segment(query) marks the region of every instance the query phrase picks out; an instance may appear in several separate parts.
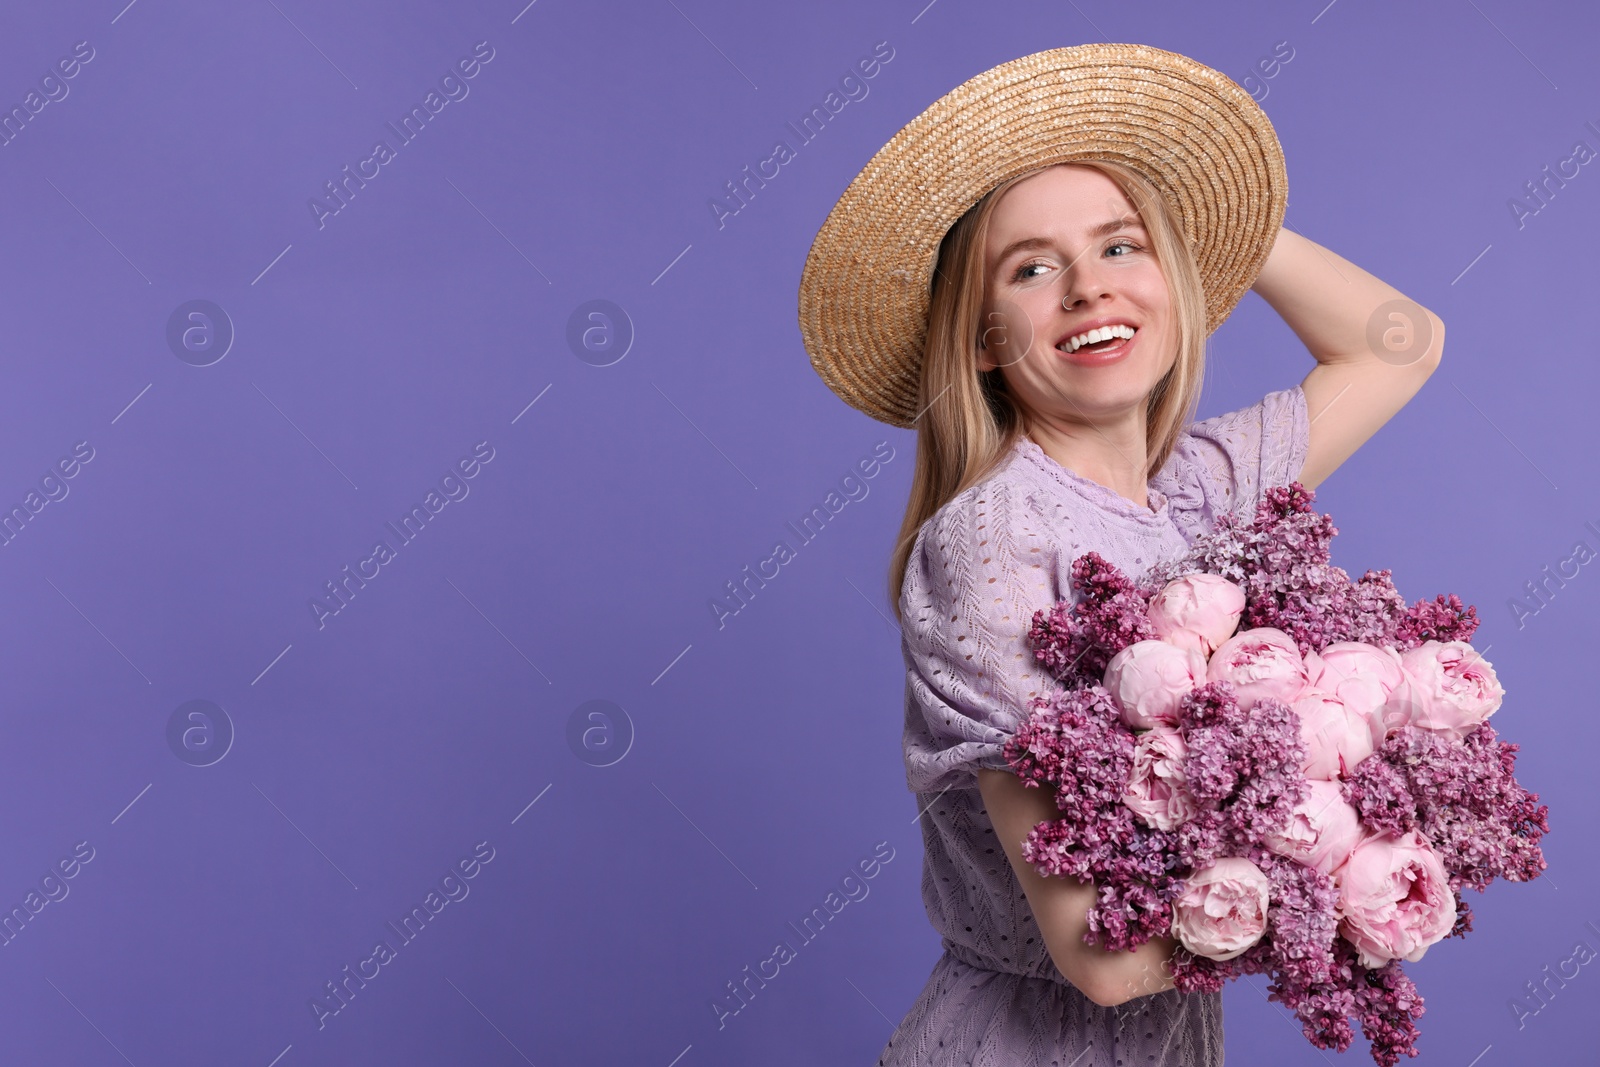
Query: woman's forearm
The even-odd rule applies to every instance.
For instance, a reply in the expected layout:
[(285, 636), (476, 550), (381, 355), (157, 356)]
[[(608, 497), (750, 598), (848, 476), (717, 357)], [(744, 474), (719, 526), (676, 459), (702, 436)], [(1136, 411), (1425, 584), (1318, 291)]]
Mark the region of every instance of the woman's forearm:
[(1156, 936), (1135, 949), (1118, 953), (1108, 953), (1097, 963), (1104, 977), (1104, 988), (1109, 988), (1117, 995), (1113, 998), (1118, 1004), (1175, 988), (1171, 975), (1171, 956), (1178, 943), (1171, 936)]
[[(1381, 308), (1395, 301), (1405, 301), (1413, 306), (1401, 318), (1419, 324), (1419, 317), (1432, 315), (1400, 291), (1328, 249), (1287, 228), (1280, 228), (1274, 246), (1253, 288), (1285, 321), (1320, 364), (1377, 361), (1369, 333)], [(1380, 330), (1397, 321), (1386, 313), (1381, 316)]]

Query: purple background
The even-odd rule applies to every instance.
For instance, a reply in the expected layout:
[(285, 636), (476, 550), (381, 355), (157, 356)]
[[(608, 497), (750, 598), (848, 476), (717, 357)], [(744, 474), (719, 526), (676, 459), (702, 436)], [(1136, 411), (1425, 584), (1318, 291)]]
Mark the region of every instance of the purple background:
[[(1511, 694), (1494, 723), (1522, 747), (1518, 776), (1553, 809), (1546, 876), (1472, 896), (1479, 928), (1409, 966), (1427, 999), (1421, 1062), (1458, 1065), (1587, 1060), (1600, 977), (1585, 967), (1519, 1027), (1510, 999), (1600, 933), (1594, 897), (1593, 648), (1600, 580), (1587, 565), (1521, 626), (1507, 603), (1600, 527), (1593, 429), (1599, 170), (1588, 164), (1520, 227), (1507, 203), (1582, 140), (1600, 150), (1595, 16), (1573, 4), (1079, 4), (849, 3), (761, 6), (702, 0), (606, 4), (113, 1), (10, 5), (0, 43), (0, 109), (10, 110), (81, 40), (95, 55), (0, 153), (5, 388), (0, 391), (0, 508), (15, 507), (80, 440), (94, 455), (0, 552), (4, 700), (0, 912), (18, 907), (79, 841), (94, 855), (0, 952), (1, 1061), (22, 1064), (870, 1064), (922, 986), (940, 949), (919, 902), (921, 846), (899, 752), (904, 674), (883, 577), (912, 472), (913, 435), (869, 421), (829, 393), (807, 363), (795, 322), (799, 270), (822, 217), (875, 149), (938, 95), (989, 66), (1044, 48), (1110, 38), (1194, 55), (1256, 91), (1285, 145), (1291, 193), (1286, 222), (1437, 310), (1450, 327), (1444, 365), (1421, 394), (1318, 492), (1342, 529), (1334, 559), (1353, 573), (1387, 565), (1409, 599), (1452, 590), (1480, 608), (1478, 638)], [(1213, 340), (1202, 417), (1245, 405), (1303, 378), (1313, 360), (1266, 304), (1250, 293)], [(883, 440), (896, 458), (720, 630), (709, 604)], [(708, 204), (882, 40), (894, 58), (721, 229)], [(481, 40), (494, 58), (320, 228), (307, 203), (381, 137)], [(711, 1005), (882, 841), (894, 852), (868, 887), (722, 1028)], [(320, 1029), (311, 1002), (483, 841), (494, 859)], [(1255, 979), (1225, 994), (1229, 1062), (1369, 1062), (1361, 1039), (1346, 1057), (1315, 1052)], [(167, 320), (192, 299), (219, 304), (237, 334), (223, 359), (195, 367), (167, 344)], [(235, 735), (222, 760), (195, 767), (167, 739), (174, 710), (196, 698), (220, 705)], [(482, 440), (494, 455), (409, 545), (387, 531)], [(634, 340), (580, 358), (567, 339), (574, 310), (601, 298), (623, 309)], [(308, 603), (383, 537), (397, 554), (320, 629)], [(1266, 80), (1252, 66), (1283, 40), (1295, 55)], [(609, 721), (580, 718), (593, 699), (620, 707)]]

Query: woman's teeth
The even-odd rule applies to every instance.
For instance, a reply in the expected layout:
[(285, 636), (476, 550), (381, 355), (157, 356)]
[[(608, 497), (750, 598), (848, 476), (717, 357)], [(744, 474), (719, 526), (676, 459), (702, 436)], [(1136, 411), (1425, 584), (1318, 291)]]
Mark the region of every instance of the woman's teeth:
[(1093, 346), (1112, 339), (1131, 339), (1136, 332), (1134, 328), (1121, 325), (1113, 325), (1092, 330), (1072, 337), (1060, 346), (1061, 350), (1069, 354), (1087, 346)]

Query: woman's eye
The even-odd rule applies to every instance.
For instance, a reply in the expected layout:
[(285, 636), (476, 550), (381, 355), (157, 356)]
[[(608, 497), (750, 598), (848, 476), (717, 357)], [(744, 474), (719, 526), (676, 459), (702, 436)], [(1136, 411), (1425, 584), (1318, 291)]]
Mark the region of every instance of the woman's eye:
[[(1013, 274), (1013, 281), (1028, 280), (1039, 276), (1028, 272), (1036, 269), (1042, 269), (1048, 267), (1048, 263), (1037, 261), (1021, 264)], [(1141, 250), (1141, 246), (1127, 239), (1118, 239), (1105, 249), (1107, 253), (1117, 248), (1123, 248), (1130, 252)], [(1122, 258), (1120, 255), (1111, 258)]]

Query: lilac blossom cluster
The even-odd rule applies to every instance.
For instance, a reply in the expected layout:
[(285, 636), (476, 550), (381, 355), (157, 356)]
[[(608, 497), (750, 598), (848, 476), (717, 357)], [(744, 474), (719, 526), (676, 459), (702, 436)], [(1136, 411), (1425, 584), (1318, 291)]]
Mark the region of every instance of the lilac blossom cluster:
[[(1400, 1055), (1414, 1056), (1423, 1000), (1401, 966), (1444, 936), (1464, 936), (1472, 927), (1462, 888), (1482, 890), (1496, 877), (1525, 882), (1542, 872), (1548, 809), (1514, 779), (1516, 745), (1502, 742), (1486, 721), (1502, 693), (1488, 665), (1467, 644), (1477, 625), (1476, 611), (1452, 594), (1408, 605), (1383, 569), (1355, 579), (1330, 562), (1331, 518), (1311, 511), (1314, 493), (1295, 483), (1269, 490), (1251, 522), (1226, 516), (1183, 557), (1158, 565), (1137, 583), (1092, 551), (1071, 564), (1075, 598), (1034, 614), (1028, 644), (1062, 688), (1032, 702), (1031, 713), (1005, 745), (1005, 757), (1026, 785), (1052, 787), (1060, 817), (1034, 826), (1021, 852), (1041, 873), (1095, 882), (1085, 941), (1111, 951), (1130, 950), (1156, 936), (1175, 935), (1170, 975), (1180, 991), (1216, 991), (1231, 977), (1265, 973), (1271, 997), (1294, 1011), (1315, 1047), (1346, 1050), (1358, 1021), (1377, 1064), (1393, 1067)], [(1406, 900), (1385, 899), (1402, 864), (1420, 880)]]
[(1227, 854), (1255, 857), (1261, 836), (1282, 829), (1294, 805), (1302, 800), (1307, 780), (1299, 770), (1304, 750), (1292, 709), (1278, 701), (1262, 701), (1247, 715), (1235, 700), (1231, 683), (1217, 682), (1197, 688), (1184, 698), (1181, 731), (1187, 746), (1184, 768), (1190, 791), (1201, 809), (1169, 831), (1146, 823), (1124, 801), (1135, 750), (1135, 734), (1124, 725), (1121, 712), (1101, 685), (1059, 691), (1035, 702), (1036, 710), (1007, 741), (1004, 751), (1015, 772), (1027, 783), (1054, 785), (1061, 818), (1036, 825), (1023, 845), (1023, 856), (1043, 873), (1096, 881), (1099, 896), (1086, 915), (1093, 942), (1110, 951), (1128, 950), (1171, 927), (1170, 902), (1181, 892), (1189, 876)]

